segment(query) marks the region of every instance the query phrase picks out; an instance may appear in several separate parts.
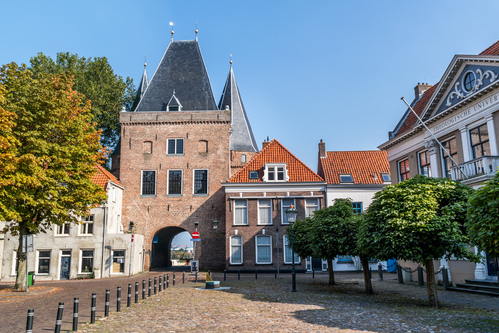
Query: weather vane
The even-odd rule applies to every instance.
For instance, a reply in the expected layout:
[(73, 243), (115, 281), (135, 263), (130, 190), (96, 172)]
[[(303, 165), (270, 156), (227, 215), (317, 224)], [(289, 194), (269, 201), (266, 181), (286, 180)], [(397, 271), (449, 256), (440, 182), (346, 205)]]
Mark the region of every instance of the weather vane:
[(195, 27), (196, 25), (195, 34), (195, 40), (198, 41), (198, 35), (197, 37), (198, 31), (197, 26), (198, 22), (196, 20)]
[(174, 22), (171, 22), (169, 23), (171, 27), (171, 41), (173, 41), (174, 29), (173, 31)]

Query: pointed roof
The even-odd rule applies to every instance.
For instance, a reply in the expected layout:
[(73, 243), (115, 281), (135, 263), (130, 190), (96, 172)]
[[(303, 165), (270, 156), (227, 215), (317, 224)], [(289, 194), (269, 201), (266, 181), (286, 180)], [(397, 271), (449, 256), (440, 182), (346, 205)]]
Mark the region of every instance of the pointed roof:
[(141, 100), (137, 106), (136, 111), (166, 111), (168, 102), (170, 101), (172, 91), (175, 90), (177, 98), (182, 101), (183, 111), (195, 111), (218, 110), (214, 97), (211, 85), (199, 45), (197, 41), (172, 41), (169, 45)]
[(321, 166), (324, 174), (323, 176), (328, 184), (341, 184), (339, 174), (351, 174), (355, 184), (385, 184), (380, 173), (386, 173), (390, 174), (390, 166), (388, 160), (386, 151), (372, 150), (366, 151), (328, 151), (326, 157), (318, 159)]
[(148, 86), (149, 83), (147, 75), (146, 68), (147, 64), (145, 62), (144, 64), (144, 69), (142, 77), (138, 88), (136, 94), (133, 104), (131, 108), (131, 111), (135, 111), (135, 110)]
[(182, 105), (179, 101), (175, 95), (175, 91), (173, 91), (173, 94), (168, 103), (168, 106), (175, 106), (182, 107)]
[[(264, 148), (257, 154), (241, 169), (226, 182), (231, 183), (263, 183), (264, 168), (266, 163), (286, 163), (286, 168), (288, 172), (289, 180), (288, 182), (321, 182), (325, 181), (282, 145), (281, 143), (274, 139)], [(249, 179), (249, 171), (258, 171), (258, 179)]]
[(94, 174), (92, 178), (92, 182), (100, 186), (105, 190), (106, 190), (108, 182), (111, 181), (117, 185), (121, 187), (123, 187), (123, 186), (116, 178), (116, 177), (106, 170), (106, 169), (99, 165), (97, 165), (96, 168), (97, 169), (95, 174)]
[(225, 85), (219, 104), (219, 109), (224, 110), (228, 106), (231, 111), (231, 126), (233, 131), (230, 140), (230, 149), (234, 151), (254, 152), (258, 152), (258, 146), (254, 137), (249, 120), (242, 101), (231, 64), (229, 73)]

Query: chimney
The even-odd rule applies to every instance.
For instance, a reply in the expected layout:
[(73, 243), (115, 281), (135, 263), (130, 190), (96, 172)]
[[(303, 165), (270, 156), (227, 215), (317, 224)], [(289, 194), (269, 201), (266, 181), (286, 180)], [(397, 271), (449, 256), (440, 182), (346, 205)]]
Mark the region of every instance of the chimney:
[(319, 145), (318, 143), (319, 151), (319, 158), (323, 158), (327, 157), (326, 155), (325, 144), (321, 138)]
[(433, 86), (426, 83), (419, 83), (418, 81), (418, 85), (414, 88), (415, 92), (415, 98), (416, 100), (427, 90)]
[(265, 140), (262, 144), (262, 149), (264, 149), (270, 142), (269, 141), (269, 137), (267, 136), (266, 142)]

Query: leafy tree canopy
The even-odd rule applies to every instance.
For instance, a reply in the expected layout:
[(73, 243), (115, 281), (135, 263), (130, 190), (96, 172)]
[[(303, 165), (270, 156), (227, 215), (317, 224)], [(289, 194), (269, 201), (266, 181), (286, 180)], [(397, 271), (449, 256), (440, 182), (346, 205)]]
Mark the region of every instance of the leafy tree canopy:
[(123, 105), (128, 111), (133, 103), (135, 88), (132, 79), (128, 77), (125, 79), (115, 74), (106, 57), (87, 58), (65, 52), (67, 53), (58, 53), (55, 61), (51, 58), (42, 53), (30, 59), (31, 69), (36, 78), (41, 73), (59, 74), (69, 73), (74, 76), (73, 80), (74, 84), (73, 89), (83, 94), (82, 107), (87, 101), (91, 101), (91, 107), (92, 121), (97, 123), (96, 128), (102, 130), (101, 139), (102, 146), (115, 147), (120, 132), (119, 115)]
[(26, 65), (18, 66), (13, 63), (4, 66), (0, 69), (0, 87), (4, 95), (0, 102), (0, 114), (7, 114), (7, 121), (0, 116), (0, 182), (0, 220), (8, 221), (3, 233), (9, 231), (14, 235), (19, 235), (18, 260), (19, 264), (16, 288), (23, 289), (26, 270), (25, 255), (21, 250), (21, 240), (23, 235), (43, 232), (53, 224), (60, 225), (66, 222), (78, 222), (78, 216), (86, 216), (91, 207), (102, 202), (106, 198), (102, 188), (91, 181), (97, 164), (102, 162), (106, 152), (100, 144), (100, 132), (95, 129), (90, 111), (90, 102), (83, 103), (81, 94), (72, 89), (73, 82), (68, 74), (53, 75), (40, 72), (36, 79)]
[(497, 172), (493, 179), (486, 182), (484, 186), (478, 189), (470, 198), (468, 212), (468, 221), (466, 224), (468, 233), (473, 244), (477, 245), (480, 250), (484, 251), (493, 257), (499, 257), (499, 172)]

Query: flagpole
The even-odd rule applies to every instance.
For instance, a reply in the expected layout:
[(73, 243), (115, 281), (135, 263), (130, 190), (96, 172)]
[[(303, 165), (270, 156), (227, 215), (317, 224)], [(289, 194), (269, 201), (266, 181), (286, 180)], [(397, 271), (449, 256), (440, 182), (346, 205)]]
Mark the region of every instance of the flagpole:
[(405, 101), (404, 102), (414, 114), (430, 134), (439, 145), (441, 148), (447, 155), (458, 168), (459, 170), (462, 174), (465, 179), (467, 179), (467, 178), (463, 170), (459, 167), (457, 162), (454, 160), (450, 154), (443, 146), (440, 142), (430, 130), (422, 120), (419, 116), (407, 102), (403, 96), (401, 100)]

